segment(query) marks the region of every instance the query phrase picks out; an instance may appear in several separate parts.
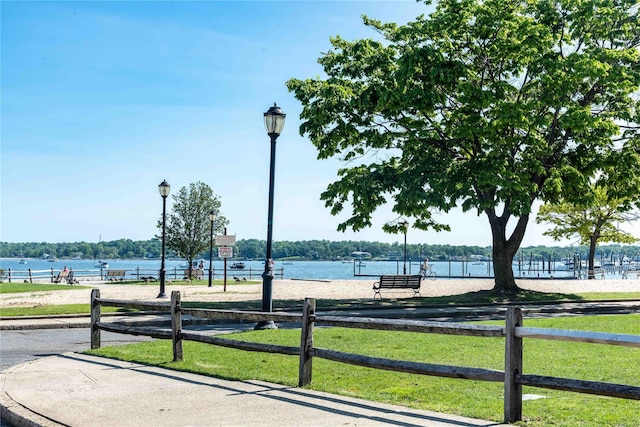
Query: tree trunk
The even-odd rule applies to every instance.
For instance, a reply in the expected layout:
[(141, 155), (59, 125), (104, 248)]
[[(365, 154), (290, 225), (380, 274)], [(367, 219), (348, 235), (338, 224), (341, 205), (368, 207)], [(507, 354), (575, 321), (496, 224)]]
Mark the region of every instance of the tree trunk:
[(493, 245), (493, 261), (495, 280), (493, 291), (504, 294), (515, 294), (520, 290), (515, 281), (513, 270), (513, 259), (522, 242), (528, 221), (528, 214), (520, 217), (510, 238), (506, 238), (506, 227), (509, 215), (506, 211), (502, 217), (495, 216), (495, 211), (487, 209), (486, 211), (492, 229)]

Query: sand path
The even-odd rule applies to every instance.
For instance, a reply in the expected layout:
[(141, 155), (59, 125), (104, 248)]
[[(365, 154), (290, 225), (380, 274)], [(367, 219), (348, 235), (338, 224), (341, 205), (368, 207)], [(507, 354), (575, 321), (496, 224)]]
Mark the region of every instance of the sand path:
[[(83, 282), (79, 284), (89, 288), (68, 290), (0, 294), (0, 307), (31, 306), (90, 303), (91, 288), (99, 288), (103, 298), (134, 300), (157, 300), (160, 285), (126, 285), (114, 283), (94, 282)], [(372, 285), (375, 279), (365, 280), (343, 280), (321, 281), (284, 279), (273, 281), (273, 300), (284, 299), (302, 300), (306, 297), (321, 299), (345, 299), (358, 298), (369, 299), (373, 297)], [(521, 288), (545, 292), (571, 293), (598, 292), (640, 292), (640, 280), (521, 280), (517, 282)], [(179, 285), (167, 284), (166, 291), (167, 295), (176, 290), (180, 290), (183, 301), (239, 301), (262, 300), (262, 284), (228, 283), (225, 292), (222, 285), (215, 285), (210, 288), (202, 285)], [(424, 281), (421, 290), (422, 297), (450, 295), (489, 289), (493, 288), (493, 279), (440, 279), (433, 281)], [(399, 293), (393, 296), (403, 296)]]

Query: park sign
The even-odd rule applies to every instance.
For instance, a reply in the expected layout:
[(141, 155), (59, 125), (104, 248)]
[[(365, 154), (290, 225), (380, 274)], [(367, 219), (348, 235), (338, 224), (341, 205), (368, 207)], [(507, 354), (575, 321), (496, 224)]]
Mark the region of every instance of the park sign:
[(232, 258), (233, 256), (233, 252), (232, 247), (220, 246), (222, 247), (218, 247), (218, 258)]
[(236, 241), (236, 236), (234, 235), (216, 235), (215, 238), (215, 245), (218, 246), (230, 246), (235, 245)]

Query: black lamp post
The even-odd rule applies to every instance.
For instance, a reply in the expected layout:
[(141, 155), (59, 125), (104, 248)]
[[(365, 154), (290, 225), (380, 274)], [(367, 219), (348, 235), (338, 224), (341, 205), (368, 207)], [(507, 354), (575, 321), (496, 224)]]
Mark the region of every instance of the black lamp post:
[(407, 273), (406, 263), (407, 259), (407, 232), (408, 226), (409, 224), (407, 220), (404, 220), (399, 223), (403, 228), (404, 230), (404, 243), (403, 274), (406, 275)]
[[(284, 126), (286, 114), (275, 104), (268, 111), (264, 113), (264, 123), (271, 142), (269, 191), (266, 254), (265, 259), (264, 271), (262, 275), (263, 279), (262, 312), (272, 312), (272, 283), (274, 274), (272, 260), (273, 211), (274, 193), (275, 162), (276, 148), (276, 141)], [(261, 321), (253, 328), (258, 330), (265, 329), (275, 329), (277, 327), (273, 321)]]
[(165, 247), (166, 225), (166, 199), (170, 192), (170, 185), (164, 179), (163, 182), (158, 186), (159, 192), (163, 200), (162, 223), (162, 248), (161, 257), (160, 280), (160, 291), (157, 298), (166, 298), (167, 296), (165, 292)]
[(209, 268), (208, 287), (212, 287), (212, 261), (213, 239), (213, 230), (214, 222), (216, 218), (214, 211), (211, 211), (209, 215), (210, 223), (211, 221), (210, 242), (210, 249), (209, 264)]

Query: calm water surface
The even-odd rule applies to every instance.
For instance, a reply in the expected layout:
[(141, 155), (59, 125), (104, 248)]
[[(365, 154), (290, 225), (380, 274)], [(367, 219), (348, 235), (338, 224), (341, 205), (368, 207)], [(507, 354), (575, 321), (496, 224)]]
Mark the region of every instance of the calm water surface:
[[(403, 274), (404, 268), (403, 260), (398, 261), (366, 261), (362, 263), (331, 261), (309, 261), (275, 262), (276, 270), (284, 268), (284, 279), (304, 279), (323, 280), (365, 278), (389, 274)], [(100, 269), (95, 267), (95, 260), (61, 259), (55, 262), (38, 259), (25, 259), (26, 264), (20, 264), (18, 259), (0, 259), (0, 267), (6, 272), (11, 269), (13, 277), (25, 276), (30, 268), (35, 275), (45, 275), (53, 269), (55, 273), (66, 267), (73, 270), (78, 276), (100, 276)], [(444, 262), (432, 262), (432, 268), (440, 278), (449, 277), (493, 277), (493, 265), (488, 262), (476, 262), (446, 261)], [(108, 269), (127, 270), (127, 277), (144, 276), (157, 276), (161, 260), (113, 260), (103, 259), (110, 264)], [(572, 271), (541, 271), (541, 266), (514, 265), (514, 273), (519, 277), (572, 277)], [(263, 261), (244, 261), (245, 270), (228, 269), (228, 275), (235, 275), (259, 279), (264, 267)], [(169, 260), (165, 261), (167, 277), (182, 277), (184, 261)], [(221, 278), (224, 272), (224, 261), (213, 261), (214, 277)], [(406, 262), (407, 274), (418, 274), (420, 266), (419, 262)], [(207, 260), (204, 268), (208, 268)], [(229, 261), (227, 267), (233, 263)]]

